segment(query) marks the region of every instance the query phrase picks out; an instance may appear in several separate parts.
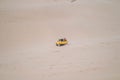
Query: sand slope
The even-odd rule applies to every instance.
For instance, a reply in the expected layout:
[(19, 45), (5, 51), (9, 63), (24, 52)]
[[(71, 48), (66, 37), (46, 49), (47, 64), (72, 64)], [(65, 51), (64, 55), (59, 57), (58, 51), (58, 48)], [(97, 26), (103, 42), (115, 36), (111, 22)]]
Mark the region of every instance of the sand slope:
[[(22, 1), (14, 0), (1, 0), (0, 3), (0, 80), (58, 80), (114, 80), (119, 80), (120, 78), (120, 47), (120, 13), (119, 6), (120, 1), (116, 0), (90, 0), (92, 1), (86, 0), (28, 0), (20, 0)], [(56, 40), (61, 37), (65, 37), (69, 40), (69, 44), (65, 46), (61, 47), (56, 47), (55, 44)]]

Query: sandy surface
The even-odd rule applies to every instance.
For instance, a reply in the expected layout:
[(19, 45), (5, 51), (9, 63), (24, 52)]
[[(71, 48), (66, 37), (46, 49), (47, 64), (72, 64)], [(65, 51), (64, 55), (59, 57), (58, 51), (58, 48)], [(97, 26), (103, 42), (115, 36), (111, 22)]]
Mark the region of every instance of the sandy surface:
[[(120, 8), (120, 0), (0, 0), (0, 80), (120, 80)], [(70, 43), (68, 45), (61, 47), (56, 47), (55, 44), (58, 38), (66, 37)]]

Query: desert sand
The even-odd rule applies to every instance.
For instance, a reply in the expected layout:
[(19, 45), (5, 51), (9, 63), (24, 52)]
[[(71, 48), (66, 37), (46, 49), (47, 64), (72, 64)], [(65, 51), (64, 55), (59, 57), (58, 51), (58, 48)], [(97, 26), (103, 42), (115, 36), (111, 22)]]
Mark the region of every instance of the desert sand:
[[(0, 80), (120, 80), (120, 8), (120, 0), (0, 0)], [(55, 42), (60, 38), (64, 38), (68, 38), (69, 44), (61, 47), (56, 47)]]

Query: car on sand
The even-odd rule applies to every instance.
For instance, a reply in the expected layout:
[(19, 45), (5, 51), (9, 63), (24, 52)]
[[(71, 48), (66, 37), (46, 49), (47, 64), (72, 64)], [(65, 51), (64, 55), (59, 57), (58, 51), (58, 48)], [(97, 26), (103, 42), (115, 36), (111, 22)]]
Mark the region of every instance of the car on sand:
[(68, 40), (67, 42), (66, 38), (62, 38), (64, 39), (60, 39), (56, 42), (56, 46), (62, 46), (68, 44)]

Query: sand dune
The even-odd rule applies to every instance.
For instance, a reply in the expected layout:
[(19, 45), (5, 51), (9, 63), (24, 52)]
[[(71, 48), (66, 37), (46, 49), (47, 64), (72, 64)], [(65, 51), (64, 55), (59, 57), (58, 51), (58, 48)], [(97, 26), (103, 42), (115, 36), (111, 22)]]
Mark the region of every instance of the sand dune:
[[(0, 61), (0, 80), (34, 80), (32, 79), (39, 80), (96, 80), (120, 80), (120, 53), (119, 55), (120, 49), (120, 11), (119, 9), (120, 5), (118, 0), (60, 0), (9, 0), (1, 0), (0, 3)], [(70, 43), (68, 45), (61, 47), (56, 47), (55, 44), (58, 38), (66, 37)]]

